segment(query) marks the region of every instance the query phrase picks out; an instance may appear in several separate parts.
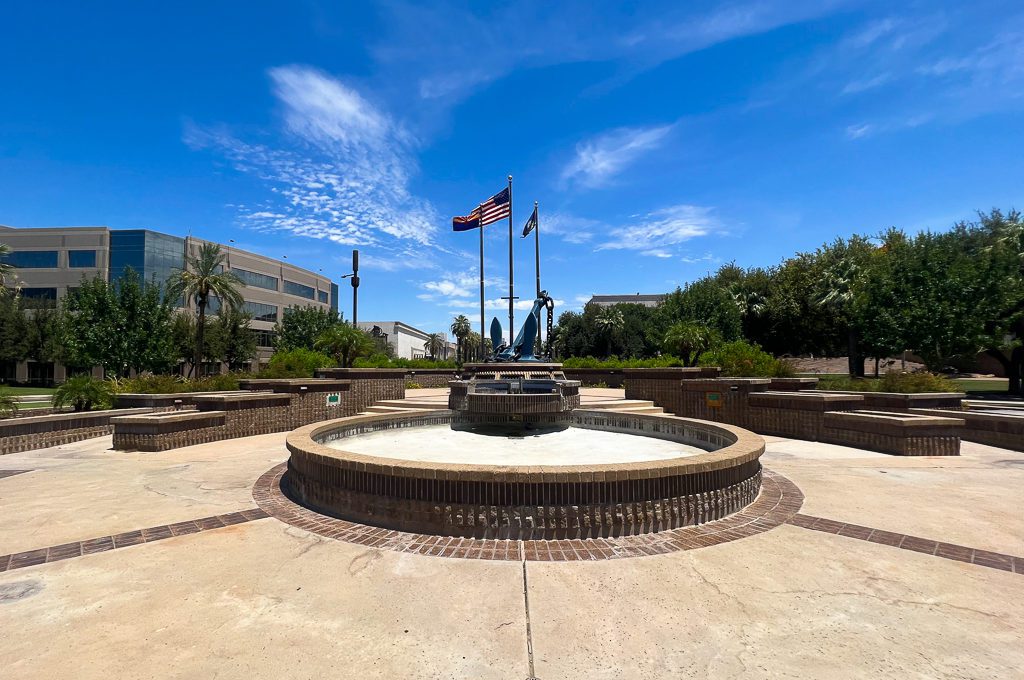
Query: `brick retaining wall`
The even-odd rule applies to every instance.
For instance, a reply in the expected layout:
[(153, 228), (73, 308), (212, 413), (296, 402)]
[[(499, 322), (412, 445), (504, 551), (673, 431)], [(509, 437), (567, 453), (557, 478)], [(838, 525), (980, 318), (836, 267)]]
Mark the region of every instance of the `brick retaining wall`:
[(66, 444), (109, 434), (112, 429), (111, 419), (115, 416), (129, 413), (138, 414), (149, 413), (151, 409), (132, 409), (130, 410), (116, 410), (83, 412), (37, 416), (0, 420), (0, 455)]
[(896, 455), (958, 455), (960, 438), (965, 431), (959, 412), (950, 411), (941, 414), (908, 414), (910, 404), (958, 404), (961, 394), (902, 394), (851, 392), (826, 392), (809, 389), (815, 379), (719, 378), (684, 378), (661, 369), (632, 369), (627, 379), (626, 398), (652, 401), (678, 416), (732, 424), (764, 434), (853, 446)]

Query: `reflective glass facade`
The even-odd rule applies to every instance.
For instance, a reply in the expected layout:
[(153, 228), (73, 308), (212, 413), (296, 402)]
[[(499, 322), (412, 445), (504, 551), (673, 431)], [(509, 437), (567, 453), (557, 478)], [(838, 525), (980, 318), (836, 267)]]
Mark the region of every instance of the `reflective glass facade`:
[(315, 288), (287, 280), (283, 280), (283, 292), (308, 299), (312, 300), (315, 299)]
[(262, 288), (270, 290), (278, 290), (278, 278), (267, 275), (236, 268), (232, 268), (231, 272), (237, 276), (246, 286), (250, 286)]
[(184, 239), (145, 230), (110, 231), (110, 281), (116, 280), (123, 276), (125, 268), (130, 266), (147, 282), (156, 282), (163, 288), (172, 273), (184, 267)]
[(338, 300), (339, 288), (337, 284), (333, 283), (332, 282), (331, 287), (330, 300), (331, 308), (334, 312), (338, 312)]
[(17, 268), (25, 269), (48, 268), (58, 268), (58, 251), (14, 251), (3, 257), (0, 260)]
[(68, 250), (68, 266), (71, 268), (96, 268), (97, 254), (95, 250)]
[(328, 293), (325, 291), (318, 291), (318, 300), (322, 303), (327, 304), (329, 300)]
[(242, 310), (250, 314), (253, 320), (271, 322), (277, 322), (278, 318), (278, 309), (276, 305), (267, 304), (248, 301), (244, 303)]

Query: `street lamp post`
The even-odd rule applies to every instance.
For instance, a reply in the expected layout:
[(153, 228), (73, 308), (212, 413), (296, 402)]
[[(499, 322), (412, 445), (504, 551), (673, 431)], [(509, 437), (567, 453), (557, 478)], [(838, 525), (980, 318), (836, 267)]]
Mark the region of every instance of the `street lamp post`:
[(353, 327), (357, 327), (358, 311), (358, 288), (360, 281), (358, 274), (358, 259), (359, 251), (354, 248), (352, 256), (352, 273), (343, 275), (342, 279), (350, 278), (353, 291), (353, 300), (352, 323)]

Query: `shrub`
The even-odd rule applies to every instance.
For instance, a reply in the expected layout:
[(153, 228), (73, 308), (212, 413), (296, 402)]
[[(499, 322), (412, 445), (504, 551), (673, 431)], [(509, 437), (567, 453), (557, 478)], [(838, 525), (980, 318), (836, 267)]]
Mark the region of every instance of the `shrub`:
[(402, 358), (389, 358), (386, 354), (378, 353), (367, 357), (362, 357), (355, 360), (353, 366), (359, 368), (405, 368), (420, 369), (443, 368), (457, 368), (457, 363), (452, 360), (406, 359)]
[(422, 389), (422, 385), (420, 383), (413, 381), (406, 381), (406, 389)]
[(278, 352), (273, 355), (267, 368), (260, 372), (260, 377), (267, 378), (309, 378), (313, 377), (315, 370), (321, 368), (335, 367), (337, 364), (334, 359), (322, 353), (303, 348), (297, 348), (286, 351)]
[(627, 359), (623, 360), (616, 357), (612, 357), (602, 360), (589, 356), (584, 358), (576, 357), (571, 357), (562, 361), (563, 367), (571, 369), (576, 368), (616, 369), (629, 368), (646, 368), (679, 367), (684, 366), (684, 362), (677, 357), (670, 355), (665, 355), (648, 359)]
[(103, 410), (111, 407), (113, 399), (113, 392), (110, 384), (102, 380), (96, 379), (89, 375), (81, 375), (70, 378), (57, 388), (54, 394), (52, 403), (55, 408), (62, 408), (70, 405), (76, 412), (94, 410)]
[(847, 376), (827, 376), (819, 379), (818, 390), (825, 390), (908, 393), (943, 392), (959, 392), (957, 386), (949, 380), (941, 376), (922, 371), (911, 373), (894, 372), (885, 374), (881, 379), (871, 379), (851, 378)]
[(187, 379), (182, 376), (170, 374), (148, 375), (142, 375), (132, 378), (114, 380), (108, 381), (113, 392), (118, 393), (161, 394), (172, 394), (188, 392), (230, 391), (239, 389), (239, 379), (248, 375), (244, 373), (229, 373), (227, 374), (217, 374), (200, 378)]
[(18, 403), (14, 398), (14, 397), (6, 388), (0, 387), (0, 417), (13, 417), (16, 413), (18, 409)]
[(761, 349), (759, 345), (743, 341), (735, 341), (722, 344), (702, 354), (697, 363), (701, 366), (721, 366), (723, 376), (734, 377), (791, 377), (795, 374), (792, 365), (769, 354)]

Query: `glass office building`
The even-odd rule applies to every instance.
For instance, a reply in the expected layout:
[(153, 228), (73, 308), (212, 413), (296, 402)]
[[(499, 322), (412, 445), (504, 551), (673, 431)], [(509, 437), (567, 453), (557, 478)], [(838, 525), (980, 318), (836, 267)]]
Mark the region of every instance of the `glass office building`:
[[(3, 259), (16, 267), (13, 283), (21, 289), (23, 298), (33, 307), (53, 306), (87, 279), (100, 277), (112, 282), (118, 281), (130, 266), (147, 283), (155, 283), (164, 288), (173, 273), (184, 268), (187, 255), (195, 256), (205, 241), (196, 238), (175, 236), (144, 229), (112, 230), (105, 227), (84, 227), (21, 229), (0, 226), (0, 242), (10, 245), (12, 252)], [(250, 323), (260, 349), (255, 362), (266, 362), (272, 352), (275, 324), (289, 307), (310, 305), (338, 311), (338, 286), (324, 276), (280, 260), (222, 245), (226, 268), (241, 280), (240, 292), (244, 301), (242, 309), (253, 317)], [(62, 382), (66, 374), (64, 367), (36, 365), (46, 362), (23, 362), (16, 367), (0, 365), (0, 380), (23, 382)], [(177, 300), (178, 307), (189, 312), (196, 311), (192, 300)], [(220, 305), (213, 299), (207, 311), (214, 315)]]

